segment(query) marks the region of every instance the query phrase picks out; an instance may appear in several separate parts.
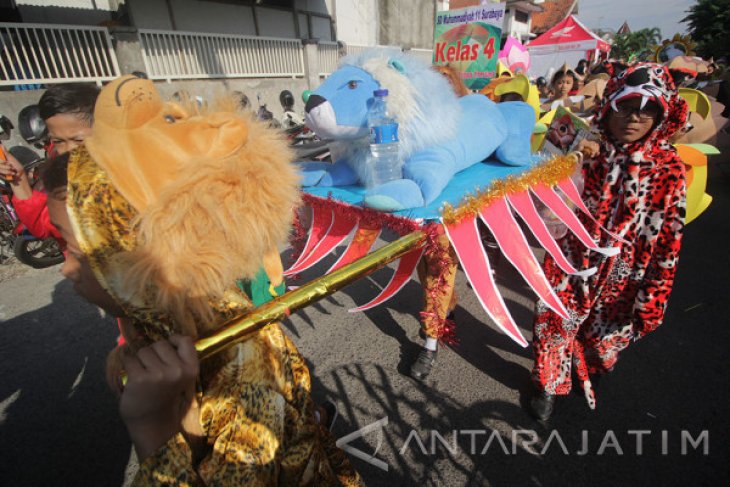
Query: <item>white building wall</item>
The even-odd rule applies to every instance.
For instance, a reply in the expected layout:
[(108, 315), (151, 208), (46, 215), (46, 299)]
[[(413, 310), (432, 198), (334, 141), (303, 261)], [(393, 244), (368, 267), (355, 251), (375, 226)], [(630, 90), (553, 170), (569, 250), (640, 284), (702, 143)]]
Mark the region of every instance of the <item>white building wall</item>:
[(523, 43), (530, 39), (531, 15), (528, 14), (528, 22), (526, 23), (517, 21), (515, 17), (516, 8), (509, 8), (505, 13), (505, 18), (503, 24), (503, 36), (509, 35), (519, 40)]
[(338, 39), (348, 44), (373, 45), (377, 45), (378, 33), (378, 13), (377, 0), (332, 0), (334, 3), (334, 12)]
[(511, 35), (519, 40), (523, 43), (530, 39), (529, 35), (530, 33), (529, 24), (527, 23), (518, 22), (513, 19), (512, 26), (510, 30)]

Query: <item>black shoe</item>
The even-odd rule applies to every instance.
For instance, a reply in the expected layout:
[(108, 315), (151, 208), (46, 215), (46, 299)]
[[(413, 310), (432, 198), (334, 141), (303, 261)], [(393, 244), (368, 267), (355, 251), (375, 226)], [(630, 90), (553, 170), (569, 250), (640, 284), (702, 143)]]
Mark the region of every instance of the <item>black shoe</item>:
[(552, 415), (554, 407), (555, 396), (542, 391), (536, 393), (530, 400), (529, 405), (529, 411), (532, 416), (541, 421), (546, 421)]
[(421, 350), (416, 361), (411, 367), (410, 372), (411, 377), (418, 380), (422, 380), (426, 378), (431, 371), (436, 360), (437, 351), (426, 350), (425, 348)]

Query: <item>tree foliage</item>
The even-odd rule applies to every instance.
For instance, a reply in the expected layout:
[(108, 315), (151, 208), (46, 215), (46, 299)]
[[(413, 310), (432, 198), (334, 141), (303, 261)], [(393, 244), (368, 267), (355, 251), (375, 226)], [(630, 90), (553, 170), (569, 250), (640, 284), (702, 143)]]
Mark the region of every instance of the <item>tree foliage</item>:
[(646, 28), (625, 34), (620, 34), (615, 36), (613, 42), (611, 52), (611, 56), (615, 58), (628, 60), (633, 57), (639, 56), (660, 43), (662, 39), (660, 28)]
[(686, 17), (681, 21), (688, 24), (688, 29), (693, 41), (697, 44), (697, 54), (705, 58), (713, 57), (716, 59), (723, 56), (730, 56), (730, 0), (697, 0), (696, 4), (691, 6)]

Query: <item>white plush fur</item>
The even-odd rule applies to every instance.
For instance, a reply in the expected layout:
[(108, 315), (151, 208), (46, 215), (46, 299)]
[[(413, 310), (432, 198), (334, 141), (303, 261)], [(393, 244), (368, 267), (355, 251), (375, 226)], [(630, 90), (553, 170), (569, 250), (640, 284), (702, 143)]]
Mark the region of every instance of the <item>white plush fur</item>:
[[(396, 50), (388, 50), (372, 49), (343, 59), (340, 64), (360, 67), (378, 81), (381, 87), (389, 90), (388, 102), (390, 107), (397, 116), (400, 125), (399, 134), (402, 155), (407, 159), (412, 153), (429, 146), (439, 144), (456, 136), (460, 110), (457, 96), (445, 78), (420, 59)], [(388, 65), (392, 61), (398, 61), (405, 68), (403, 73)]]

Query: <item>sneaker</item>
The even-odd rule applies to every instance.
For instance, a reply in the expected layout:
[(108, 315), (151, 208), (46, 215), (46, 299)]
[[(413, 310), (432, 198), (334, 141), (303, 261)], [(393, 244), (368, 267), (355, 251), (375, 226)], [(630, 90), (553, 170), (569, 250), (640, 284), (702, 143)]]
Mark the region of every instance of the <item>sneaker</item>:
[(532, 416), (541, 421), (546, 421), (552, 415), (554, 407), (555, 395), (549, 394), (543, 391), (539, 391), (530, 399), (529, 406), (529, 411)]
[(436, 360), (437, 351), (432, 351), (424, 348), (420, 352), (416, 362), (411, 366), (410, 373), (411, 377), (418, 380), (422, 380), (426, 378), (431, 371)]

